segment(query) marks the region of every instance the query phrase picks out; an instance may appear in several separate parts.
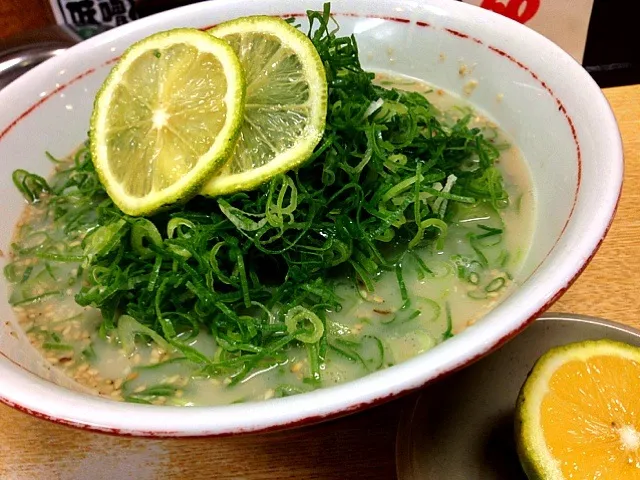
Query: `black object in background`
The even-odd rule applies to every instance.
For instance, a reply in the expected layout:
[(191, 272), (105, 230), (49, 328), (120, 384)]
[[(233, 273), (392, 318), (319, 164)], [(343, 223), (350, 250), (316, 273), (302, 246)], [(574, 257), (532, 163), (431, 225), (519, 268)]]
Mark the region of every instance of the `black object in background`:
[[(143, 17), (164, 11), (170, 9), (195, 3), (203, 0), (136, 0), (135, 2), (136, 10), (139, 16)], [(256, 2), (260, 0), (252, 0)]]
[(602, 88), (640, 83), (640, 43), (635, 36), (638, 30), (638, 21), (632, 6), (636, 2), (629, 2), (606, 0), (595, 0), (590, 20), (583, 62), (585, 68)]

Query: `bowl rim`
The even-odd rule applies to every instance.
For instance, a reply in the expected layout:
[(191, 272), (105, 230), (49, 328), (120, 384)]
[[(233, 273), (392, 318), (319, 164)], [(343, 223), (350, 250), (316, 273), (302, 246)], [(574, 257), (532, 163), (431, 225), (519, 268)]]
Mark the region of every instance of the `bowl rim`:
[[(214, 436), (251, 432), (264, 432), (314, 423), (346, 415), (415, 391), (428, 383), (462, 368), (494, 350), (524, 329), (566, 291), (593, 258), (611, 225), (620, 198), (623, 166), (622, 141), (613, 113), (599, 87), (582, 67), (551, 41), (514, 21), (473, 5), (447, 0), (430, 0), (418, 6), (426, 12), (432, 9), (446, 12), (450, 19), (473, 16), (486, 24), (507, 32), (515, 32), (558, 57), (566, 59), (571, 76), (577, 79), (595, 104), (594, 108), (601, 116), (602, 131), (611, 135), (613, 179), (614, 184), (605, 202), (607, 207), (594, 229), (584, 233), (580, 246), (585, 259), (562, 265), (563, 273), (553, 278), (542, 292), (538, 292), (536, 302), (523, 307), (520, 321), (507, 328), (503, 326), (470, 341), (462, 334), (439, 345), (442, 359), (438, 368), (424, 368), (419, 356), (386, 370), (373, 373), (353, 381), (291, 397), (264, 402), (210, 407), (177, 407), (128, 404), (74, 392), (46, 381), (24, 370), (0, 352), (0, 374), (3, 378), (3, 384), (12, 386), (0, 392), (0, 402), (44, 419), (71, 426), (121, 435), (163, 437)], [(106, 32), (81, 43), (30, 71), (0, 92), (0, 100), (17, 94), (22, 84), (36, 79), (51, 65), (63, 65), (68, 58), (85, 55), (127, 33), (150, 29), (179, 14), (189, 18), (237, 4), (237, 0), (219, 0), (214, 3), (200, 3), (157, 14)], [(397, 22), (430, 27), (419, 15), (398, 13), (390, 7), (415, 4), (406, 0), (389, 0), (374, 7), (382, 13), (374, 17)], [(353, 4), (364, 3), (364, 0), (333, 2), (337, 15), (361, 17), (367, 14), (353, 13)], [(481, 41), (460, 31), (444, 28), (448, 33), (475, 41)], [(86, 73), (72, 79), (70, 83), (79, 80), (94, 69), (88, 69)], [(0, 140), (13, 127), (9, 125), (0, 134)], [(454, 351), (458, 347), (466, 353), (460, 355)], [(97, 418), (95, 412), (103, 412), (105, 417)], [(394, 16), (385, 16), (382, 12), (393, 12)], [(298, 15), (287, 12), (282, 16)]]

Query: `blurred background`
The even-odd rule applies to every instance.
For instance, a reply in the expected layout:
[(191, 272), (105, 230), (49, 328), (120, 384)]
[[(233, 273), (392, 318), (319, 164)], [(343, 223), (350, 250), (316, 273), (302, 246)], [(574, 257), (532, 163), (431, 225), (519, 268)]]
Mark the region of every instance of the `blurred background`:
[[(601, 87), (605, 87), (640, 83), (640, 49), (634, 47), (633, 32), (636, 27), (632, 9), (635, 2), (614, 2), (610, 0), (449, 0), (462, 1), (492, 10), (533, 28), (559, 45), (585, 67)], [(196, 2), (195, 0), (0, 0), (0, 87), (36, 64), (62, 51), (69, 46), (103, 31), (161, 11)]]

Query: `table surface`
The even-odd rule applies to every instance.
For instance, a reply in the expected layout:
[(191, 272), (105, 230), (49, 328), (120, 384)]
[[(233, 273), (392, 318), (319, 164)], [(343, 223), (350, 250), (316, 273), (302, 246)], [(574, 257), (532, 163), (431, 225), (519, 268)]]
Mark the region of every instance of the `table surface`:
[[(400, 399), (355, 415), (314, 426), (265, 435), (203, 439), (169, 440), (122, 438), (76, 430), (36, 419), (0, 404), (0, 478), (4, 480), (23, 479), (88, 479), (92, 480), (130, 478), (133, 471), (137, 480), (161, 478), (218, 479), (344, 479), (359, 478), (387, 480), (395, 478), (395, 437), (398, 420), (407, 399)], [(640, 269), (640, 216), (637, 212), (640, 201), (640, 85), (605, 90), (619, 123), (623, 138), (626, 164), (623, 192), (616, 218), (609, 233), (600, 250), (582, 275), (551, 310), (600, 316), (640, 328), (640, 298), (635, 275)]]
[(0, 39), (11, 37), (12, 35), (22, 33), (29, 30), (41, 28), (54, 23), (52, 12), (50, 8), (48, 0), (20, 0), (19, 2), (14, 0), (0, 0)]

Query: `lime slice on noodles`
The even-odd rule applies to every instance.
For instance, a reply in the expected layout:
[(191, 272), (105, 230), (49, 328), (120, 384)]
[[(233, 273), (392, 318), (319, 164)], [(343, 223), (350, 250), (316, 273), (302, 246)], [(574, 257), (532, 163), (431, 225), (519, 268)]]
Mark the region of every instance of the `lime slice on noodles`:
[(214, 196), (253, 188), (278, 174), (291, 169), (307, 160), (322, 137), (324, 131), (327, 108), (327, 85), (324, 67), (314, 46), (307, 36), (282, 19), (264, 16), (255, 16), (237, 19), (219, 25), (208, 31), (212, 35), (225, 40), (237, 54), (244, 69), (247, 82), (247, 96), (241, 133), (234, 153), (221, 169), (217, 171), (204, 187), (201, 193)]
[(186, 200), (197, 193), (216, 168), (225, 162), (232, 152), (242, 124), (245, 90), (244, 74), (237, 56), (227, 43), (197, 29), (176, 29), (155, 34), (133, 45), (127, 50), (108, 76), (96, 98), (91, 123), (90, 138), (93, 161), (102, 182), (111, 198), (120, 209), (129, 215), (150, 215), (165, 205)]

